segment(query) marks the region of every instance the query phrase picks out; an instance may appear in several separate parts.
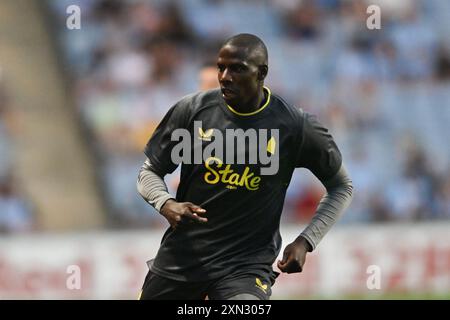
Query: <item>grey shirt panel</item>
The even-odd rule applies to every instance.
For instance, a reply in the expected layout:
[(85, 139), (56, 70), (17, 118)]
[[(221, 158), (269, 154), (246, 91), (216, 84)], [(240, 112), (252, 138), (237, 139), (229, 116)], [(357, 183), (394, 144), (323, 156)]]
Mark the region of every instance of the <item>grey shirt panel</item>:
[(140, 169), (137, 181), (137, 187), (138, 191), (143, 198), (159, 212), (167, 200), (172, 199), (176, 199), (168, 191), (167, 187), (162, 177), (155, 173), (153, 168), (148, 157)]
[(353, 189), (352, 181), (351, 180), (344, 165), (342, 165), (336, 174), (326, 181), (321, 181), (325, 187), (327, 191), (320, 201), (315, 214), (309, 224), (301, 234), (309, 243), (313, 251), (323, 238), (350, 204), (352, 199)]

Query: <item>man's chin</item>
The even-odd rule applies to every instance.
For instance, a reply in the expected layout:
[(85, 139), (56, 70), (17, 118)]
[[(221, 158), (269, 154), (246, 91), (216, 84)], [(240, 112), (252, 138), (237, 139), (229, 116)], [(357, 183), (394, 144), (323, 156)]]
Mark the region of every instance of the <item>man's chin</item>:
[(227, 104), (231, 106), (232, 106), (236, 103), (238, 99), (235, 97), (231, 97), (228, 95), (222, 93), (222, 97)]

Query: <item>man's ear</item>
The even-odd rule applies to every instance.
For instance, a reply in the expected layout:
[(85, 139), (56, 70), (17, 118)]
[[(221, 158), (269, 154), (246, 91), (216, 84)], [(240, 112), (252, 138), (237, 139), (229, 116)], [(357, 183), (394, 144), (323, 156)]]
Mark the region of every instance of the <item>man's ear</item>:
[(259, 69), (258, 80), (262, 81), (263, 80), (264, 80), (268, 73), (268, 66), (266, 65), (263, 65), (259, 66)]

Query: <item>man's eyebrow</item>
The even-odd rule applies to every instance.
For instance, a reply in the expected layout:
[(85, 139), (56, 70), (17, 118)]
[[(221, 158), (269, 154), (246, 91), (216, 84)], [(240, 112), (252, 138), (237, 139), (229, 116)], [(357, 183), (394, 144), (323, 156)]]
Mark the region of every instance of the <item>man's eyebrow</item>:
[[(240, 61), (242, 62), (234, 62), (229, 64), (228, 66), (231, 67), (239, 67), (248, 68), (248, 64), (244, 62)], [(219, 62), (217, 63), (217, 67), (222, 67), (226, 64)]]
[(244, 61), (238, 61), (240, 62), (236, 62), (229, 64), (232, 66), (248, 67), (248, 64)]

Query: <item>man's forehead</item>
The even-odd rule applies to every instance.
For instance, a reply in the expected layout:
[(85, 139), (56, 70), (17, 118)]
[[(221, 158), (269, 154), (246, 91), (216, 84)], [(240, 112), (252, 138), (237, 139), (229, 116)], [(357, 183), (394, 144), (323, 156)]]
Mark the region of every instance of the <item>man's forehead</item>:
[(240, 62), (243, 63), (249, 63), (251, 59), (251, 50), (247, 47), (248, 48), (238, 46), (230, 45), (224, 45), (219, 52), (218, 60), (225, 60), (230, 61), (232, 60), (236, 63)]

